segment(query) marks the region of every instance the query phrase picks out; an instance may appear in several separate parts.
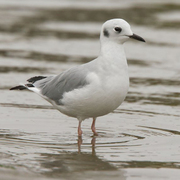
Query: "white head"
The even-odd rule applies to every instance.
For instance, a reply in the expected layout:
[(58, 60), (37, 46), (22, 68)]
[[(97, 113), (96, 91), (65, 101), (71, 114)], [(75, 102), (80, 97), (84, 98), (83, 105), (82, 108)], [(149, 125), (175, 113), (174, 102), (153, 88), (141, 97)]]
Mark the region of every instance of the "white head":
[(117, 42), (118, 44), (122, 44), (131, 38), (141, 41), (145, 42), (145, 40), (139, 36), (133, 33), (130, 26), (125, 20), (121, 19), (113, 19), (106, 21), (103, 25), (101, 31), (101, 37), (100, 35), (101, 42), (108, 41), (110, 41)]

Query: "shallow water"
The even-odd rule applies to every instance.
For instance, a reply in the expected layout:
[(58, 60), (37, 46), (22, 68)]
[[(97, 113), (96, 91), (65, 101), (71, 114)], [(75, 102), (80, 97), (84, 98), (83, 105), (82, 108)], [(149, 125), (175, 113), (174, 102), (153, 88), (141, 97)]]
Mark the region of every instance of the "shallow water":
[[(115, 180), (158, 179), (179, 179), (180, 175), (180, 120), (180, 93), (179, 89), (180, 79), (180, 50), (179, 19), (177, 18), (173, 21), (166, 17), (175, 17), (180, 6), (179, 1), (154, 1), (148, 2), (139, 0), (135, 3), (131, 1), (76, 1), (44, 1), (40, 0), (32, 1), (6, 1), (0, 0), (0, 12), (1, 16), (0, 21), (0, 97), (0, 177), (5, 180), (14, 179), (48, 179), (111, 179)], [(10, 87), (26, 81), (29, 77), (37, 75), (57, 74), (69, 68), (89, 61), (98, 55), (99, 49), (99, 33), (102, 23), (113, 17), (120, 17), (129, 21), (134, 32), (146, 39), (146, 43), (132, 41), (125, 44), (125, 48), (128, 60), (130, 79), (131, 84), (128, 95), (125, 101), (114, 113), (98, 118), (97, 125), (98, 137), (93, 137), (90, 128), (92, 120), (83, 121), (83, 139), (77, 138), (77, 127), (78, 123), (76, 119), (65, 116), (54, 109), (45, 101), (35, 94), (27, 91), (9, 91)]]

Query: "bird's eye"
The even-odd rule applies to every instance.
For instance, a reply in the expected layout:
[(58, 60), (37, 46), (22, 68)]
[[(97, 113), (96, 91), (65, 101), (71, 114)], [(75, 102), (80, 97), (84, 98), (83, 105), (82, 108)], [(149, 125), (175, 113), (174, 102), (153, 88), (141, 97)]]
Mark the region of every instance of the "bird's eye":
[(122, 31), (122, 28), (118, 27), (115, 27), (114, 30), (119, 33)]

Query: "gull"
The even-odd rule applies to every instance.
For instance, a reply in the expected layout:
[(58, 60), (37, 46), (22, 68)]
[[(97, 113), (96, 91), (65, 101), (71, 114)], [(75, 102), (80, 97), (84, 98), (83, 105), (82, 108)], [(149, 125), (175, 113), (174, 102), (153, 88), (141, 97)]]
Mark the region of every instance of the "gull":
[(127, 40), (133, 39), (145, 42), (143, 38), (133, 33), (129, 24), (124, 19), (112, 19), (105, 22), (102, 26), (100, 34), (100, 52), (97, 58), (89, 62), (72, 68), (63, 72), (58, 75), (46, 76), (37, 76), (27, 79), (28, 83), (11, 88), (10, 90), (22, 90), (27, 89), (36, 93), (49, 102), (58, 110), (65, 115), (79, 119), (78, 130), (78, 136), (81, 137), (82, 135), (81, 125), (82, 121), (89, 118), (93, 119), (91, 127), (92, 131), (95, 136), (98, 135), (95, 126), (96, 118), (112, 112), (122, 104), (127, 94), (129, 86), (129, 78), (127, 61), (123, 45)]

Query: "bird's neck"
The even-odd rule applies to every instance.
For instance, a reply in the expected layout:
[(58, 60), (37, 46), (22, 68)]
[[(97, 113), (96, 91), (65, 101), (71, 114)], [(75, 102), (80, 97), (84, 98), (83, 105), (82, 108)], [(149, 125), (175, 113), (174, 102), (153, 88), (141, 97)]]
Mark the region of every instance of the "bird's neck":
[(126, 69), (127, 67), (127, 63), (126, 56), (124, 50), (123, 44), (118, 44), (115, 42), (106, 42), (102, 44), (101, 43), (101, 47), (100, 56), (103, 58), (100, 58), (104, 61), (106, 61), (106, 64), (117, 66), (117, 68), (119, 68)]

